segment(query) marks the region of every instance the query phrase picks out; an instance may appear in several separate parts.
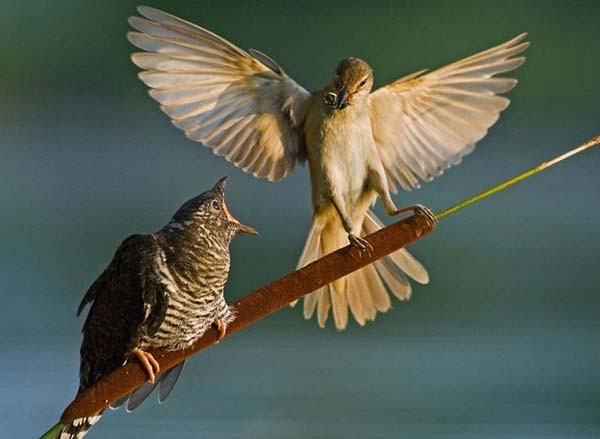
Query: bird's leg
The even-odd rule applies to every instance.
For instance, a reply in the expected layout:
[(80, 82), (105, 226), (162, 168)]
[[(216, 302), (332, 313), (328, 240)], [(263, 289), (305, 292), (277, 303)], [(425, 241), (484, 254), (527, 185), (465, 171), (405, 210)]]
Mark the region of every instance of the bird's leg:
[(409, 206), (398, 209), (391, 198), (386, 177), (375, 171), (372, 171), (369, 176), (373, 187), (380, 197), (384, 208), (389, 215), (394, 216), (410, 211), (416, 214), (426, 215), (435, 225), (438, 221), (432, 211), (428, 208), (419, 204)]
[(356, 235), (349, 233), (348, 235), (348, 239), (351, 245), (356, 248), (362, 251), (366, 251), (370, 255), (373, 250), (373, 246), (365, 239)]
[(214, 323), (218, 332), (217, 339), (216, 343), (218, 343), (225, 337), (227, 330), (227, 325), (224, 320), (220, 319), (222, 318), (217, 318)]
[(333, 204), (337, 211), (342, 223), (345, 230), (348, 234), (348, 238), (351, 245), (356, 248), (362, 251), (367, 251), (369, 254), (373, 249), (372, 245), (366, 240), (354, 234), (352, 223), (349, 219), (342, 200), (340, 194), (335, 194), (330, 198)]
[(387, 212), (391, 215), (397, 215), (402, 213), (411, 211), (415, 214), (422, 215), (426, 216), (433, 224), (437, 225), (438, 221), (433, 212), (428, 208), (420, 204), (415, 204), (413, 205), (407, 206), (400, 209), (397, 209), (392, 212)]
[(135, 356), (141, 364), (143, 368), (146, 372), (148, 377), (148, 382), (154, 383), (156, 375), (160, 372), (160, 368), (159, 364), (155, 358), (150, 353), (143, 350), (139, 348), (134, 348), (130, 354)]

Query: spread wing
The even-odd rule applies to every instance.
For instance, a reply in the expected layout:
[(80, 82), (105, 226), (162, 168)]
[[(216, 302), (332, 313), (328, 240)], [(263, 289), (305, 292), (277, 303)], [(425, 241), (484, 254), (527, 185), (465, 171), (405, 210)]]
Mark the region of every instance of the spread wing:
[(226, 159), (257, 177), (265, 177), (272, 181), (283, 178), (291, 171), (296, 163), (304, 161), (305, 151), (300, 126), (310, 94), (287, 76), (272, 59), (258, 51), (247, 52), (209, 31), (167, 13), (143, 5), (137, 9), (144, 18), (130, 17), (129, 24), (138, 31), (128, 33), (128, 41), (147, 52), (132, 54), (132, 61), (145, 71), (139, 74), (140, 79), (151, 88), (150, 95), (161, 104), (161, 108), (190, 139), (201, 142)]
[(488, 129), (497, 121), (499, 114), (510, 104), (508, 99), (498, 94), (511, 90), (517, 83), (516, 79), (493, 76), (517, 68), (524, 62), (525, 57), (514, 57), (528, 48), (529, 42), (523, 42), (527, 34), (522, 34), (507, 42), (424, 75), (421, 71), (398, 80), (372, 93), (368, 103), (374, 136), (391, 188), (395, 192), (400, 185), (405, 191), (420, 187), (418, 178), (427, 181), (442, 174), (444, 169), (460, 162), (462, 157), (473, 150), (476, 142), (485, 136)]

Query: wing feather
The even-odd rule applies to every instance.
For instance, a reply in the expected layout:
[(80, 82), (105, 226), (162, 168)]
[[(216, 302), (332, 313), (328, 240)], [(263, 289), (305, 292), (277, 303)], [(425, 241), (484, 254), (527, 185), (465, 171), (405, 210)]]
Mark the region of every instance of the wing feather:
[(301, 128), (311, 95), (286, 75), (270, 57), (258, 51), (247, 52), (215, 34), (194, 24), (153, 8), (142, 6), (137, 9), (143, 17), (130, 17), (129, 24), (136, 30), (128, 33), (129, 42), (147, 52), (132, 54), (132, 62), (143, 70), (138, 76), (150, 88), (149, 95), (160, 103), (162, 111), (170, 117), (175, 126), (184, 131), (188, 138), (202, 143), (249, 173), (273, 181), (285, 177), (297, 163), (304, 163), (305, 149)]
[(445, 169), (460, 162), (462, 157), (473, 150), (476, 142), (485, 136), (489, 128), (498, 120), (500, 112), (507, 108), (510, 100), (498, 94), (510, 91), (517, 83), (516, 79), (493, 76), (518, 68), (525, 60), (524, 56), (516, 56), (527, 48), (529, 43), (523, 41), (527, 34), (522, 34), (504, 43), (426, 74), (422, 71), (404, 77), (372, 93), (369, 97), (369, 107), (374, 137), (392, 190), (397, 191), (398, 186), (406, 190), (419, 188), (419, 180), (428, 181), (442, 174)]

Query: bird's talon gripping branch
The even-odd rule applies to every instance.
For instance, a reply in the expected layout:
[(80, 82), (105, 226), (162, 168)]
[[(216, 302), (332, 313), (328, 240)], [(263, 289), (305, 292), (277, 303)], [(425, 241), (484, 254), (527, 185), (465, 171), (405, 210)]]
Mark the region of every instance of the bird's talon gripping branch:
[(434, 213), (428, 208), (422, 205), (418, 204), (416, 204), (414, 210), (415, 214), (418, 214), (426, 216), (434, 225), (438, 225), (438, 221)]
[(141, 364), (143, 368), (146, 372), (148, 377), (148, 382), (154, 383), (156, 375), (160, 372), (160, 366), (157, 360), (148, 352), (141, 350), (143, 349), (136, 348), (131, 351), (131, 354), (135, 356)]
[(431, 222), (437, 226), (438, 221), (437, 218), (430, 208), (423, 206), (419, 204), (417, 209), (415, 209), (415, 213), (422, 214), (420, 215), (425, 215)]
[(437, 225), (438, 221), (434, 213), (428, 208), (420, 204), (411, 205), (400, 209), (398, 209), (390, 214), (394, 216), (407, 212), (413, 212), (414, 214), (426, 216), (433, 224)]
[(227, 330), (227, 324), (221, 319), (219, 318), (215, 320), (214, 325), (215, 325), (218, 332), (216, 343), (218, 343), (225, 337)]
[(366, 251), (370, 255), (373, 250), (373, 246), (366, 240), (365, 239), (349, 233), (348, 237), (350, 244), (361, 251)]

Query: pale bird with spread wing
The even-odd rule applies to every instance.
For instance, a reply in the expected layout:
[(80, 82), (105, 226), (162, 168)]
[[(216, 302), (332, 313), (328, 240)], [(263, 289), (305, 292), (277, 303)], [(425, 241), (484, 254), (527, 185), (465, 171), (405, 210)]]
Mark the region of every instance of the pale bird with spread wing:
[[(129, 41), (146, 52), (132, 54), (132, 61), (143, 70), (138, 76), (150, 89), (149, 94), (161, 104), (161, 108), (190, 139), (200, 142), (252, 175), (276, 181), (288, 175), (296, 165), (308, 161), (312, 189), (313, 223), (299, 262), (300, 267), (349, 243), (367, 251), (368, 244), (361, 237), (382, 228), (382, 223), (370, 209), (378, 197), (389, 215), (416, 209), (432, 214), (420, 206), (397, 209), (390, 195), (400, 188), (407, 190), (419, 188), (420, 180), (429, 181), (469, 153), (508, 106), (510, 100), (499, 95), (513, 89), (516, 79), (494, 76), (518, 68), (526, 58), (518, 55), (529, 46), (522, 34), (502, 44), (431, 72), (419, 71), (372, 92), (373, 72), (366, 62), (357, 58), (345, 58), (337, 66), (329, 83), (319, 90), (310, 93), (289, 77), (273, 59), (256, 50), (245, 51), (210, 31), (159, 10), (143, 6), (138, 9), (143, 18), (132, 17), (129, 24), (137, 30), (128, 34)], [(386, 312), (391, 305), (388, 289), (402, 301), (411, 296), (410, 278), (420, 283), (429, 282), (427, 271), (406, 249), (402, 249), (306, 296), (304, 300), (304, 315), (308, 320), (316, 311), (318, 324), (323, 328), (331, 308), (336, 327), (341, 330), (347, 326), (349, 311), (360, 325), (375, 319), (377, 312)]]

